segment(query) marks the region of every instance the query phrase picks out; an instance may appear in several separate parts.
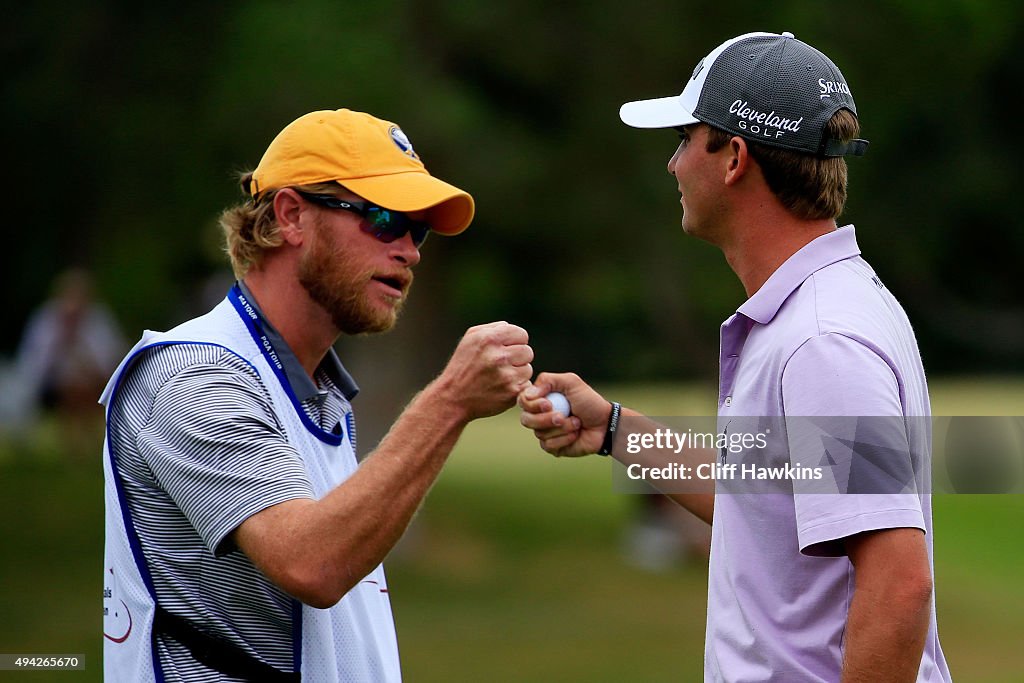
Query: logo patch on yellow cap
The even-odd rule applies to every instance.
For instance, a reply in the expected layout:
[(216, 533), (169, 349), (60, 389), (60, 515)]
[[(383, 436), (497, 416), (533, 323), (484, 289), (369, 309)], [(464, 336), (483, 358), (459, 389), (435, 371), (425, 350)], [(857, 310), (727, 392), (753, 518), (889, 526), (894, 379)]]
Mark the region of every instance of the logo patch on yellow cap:
[(397, 126), (392, 125), (389, 130), (390, 137), (395, 144), (403, 153), (412, 158), (417, 159), (419, 158), (414, 150), (411, 142), (404, 132)]

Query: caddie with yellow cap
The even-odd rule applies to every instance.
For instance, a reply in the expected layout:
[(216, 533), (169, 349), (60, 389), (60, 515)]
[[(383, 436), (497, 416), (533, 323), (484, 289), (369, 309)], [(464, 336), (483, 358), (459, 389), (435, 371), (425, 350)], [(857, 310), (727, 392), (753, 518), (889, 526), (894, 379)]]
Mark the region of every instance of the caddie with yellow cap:
[(429, 174), (406, 135), (399, 126), (366, 113), (343, 109), (311, 112), (297, 119), (282, 130), (270, 145), (253, 174), (249, 191), (255, 199), (267, 191), (284, 187), (334, 181), (377, 205), (401, 212), (427, 211), (432, 230), (443, 235), (456, 235), (468, 227), (474, 215), (474, 201), (468, 193)]
[(383, 559), (400, 539), (469, 422), (509, 409), (533, 376), (527, 331), (504, 321), (478, 325), (463, 334), (443, 371), (408, 403), (383, 440), (358, 460), (353, 405), (358, 388), (332, 347), (340, 336), (382, 332), (392, 327), (407, 297), (428, 231), (451, 235), (464, 231), (474, 216), (471, 195), (430, 175), (399, 126), (364, 113), (341, 109), (309, 113), (292, 122), (273, 140), (256, 169), (241, 178), (246, 200), (223, 211), (220, 220), (237, 280), (214, 309), (163, 333), (147, 331), (124, 359), (103, 393), (107, 422), (104, 464), (106, 519), (104, 578), (104, 672), (107, 681), (222, 680), (401, 683), (400, 660)]

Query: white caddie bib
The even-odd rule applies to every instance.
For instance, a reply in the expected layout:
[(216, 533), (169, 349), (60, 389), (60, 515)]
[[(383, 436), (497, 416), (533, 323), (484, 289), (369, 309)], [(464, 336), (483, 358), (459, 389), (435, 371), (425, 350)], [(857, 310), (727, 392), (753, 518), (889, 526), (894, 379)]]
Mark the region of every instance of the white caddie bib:
[[(320, 499), (356, 471), (357, 462), (351, 440), (321, 429), (308, 418), (291, 389), (282, 366), (256, 312), (236, 285), (223, 302), (209, 313), (163, 333), (147, 331), (115, 371), (102, 396), (108, 420), (121, 383), (140, 354), (156, 345), (202, 343), (224, 347), (252, 365), (269, 391), (276, 414), (303, 461), (314, 494)], [(397, 641), (383, 565), (379, 565), (330, 609), (318, 609), (296, 602), (302, 613), (294, 621), (295, 666), (307, 683), (393, 683), (401, 680)], [(105, 506), (104, 601), (104, 674), (107, 681), (147, 682), (164, 680), (154, 641), (153, 628), (156, 598), (148, 568), (117, 473), (117, 454), (112, 452), (109, 426), (104, 451)]]

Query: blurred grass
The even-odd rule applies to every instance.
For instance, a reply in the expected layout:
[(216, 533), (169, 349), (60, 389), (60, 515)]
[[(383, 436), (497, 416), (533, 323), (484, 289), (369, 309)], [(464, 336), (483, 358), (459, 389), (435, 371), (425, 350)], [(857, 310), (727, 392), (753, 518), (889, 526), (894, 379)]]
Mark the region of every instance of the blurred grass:
[[(437, 681), (687, 681), (700, 679), (706, 599), (706, 567), (697, 561), (656, 575), (635, 568), (623, 554), (621, 542), (636, 499), (611, 493), (609, 466), (602, 458), (554, 459), (542, 454), (512, 412), (470, 426), (409, 534), (387, 563), (406, 681), (414, 683)], [(52, 451), (53, 434), (27, 444), (0, 443), (0, 511), (5, 527), (0, 580), (0, 652), (85, 654), (86, 672), (34, 672), (31, 681), (101, 680), (102, 483), (98, 457), (88, 462), (63, 460)], [(1024, 496), (935, 495), (933, 502), (936, 523), (935, 556), (940, 636), (956, 681), (991, 683), (1024, 681), (1024, 550), (1021, 546)], [(964, 380), (933, 381), (933, 406), (935, 414), (1024, 414), (1024, 381)], [(604, 387), (607, 394), (651, 414), (713, 414), (714, 387)], [(26, 675), (0, 671), (0, 680), (18, 680)]]

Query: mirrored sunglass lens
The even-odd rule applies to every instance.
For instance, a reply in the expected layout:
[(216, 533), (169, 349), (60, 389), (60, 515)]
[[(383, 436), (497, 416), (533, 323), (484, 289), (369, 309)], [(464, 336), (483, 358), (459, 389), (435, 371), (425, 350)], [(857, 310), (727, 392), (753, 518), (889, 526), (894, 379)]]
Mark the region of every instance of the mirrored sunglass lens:
[(375, 237), (385, 243), (390, 243), (403, 236), (406, 232), (404, 227), (399, 227), (395, 217), (388, 210), (382, 209), (375, 209), (370, 212), (368, 216), (368, 220), (370, 224), (370, 230)]
[(425, 240), (429, 230), (429, 225), (412, 220), (403, 214), (398, 214), (382, 208), (375, 208), (370, 210), (368, 220), (370, 231), (378, 239), (385, 243), (390, 243), (403, 237), (407, 232), (411, 232), (412, 240), (415, 246), (419, 247)]

